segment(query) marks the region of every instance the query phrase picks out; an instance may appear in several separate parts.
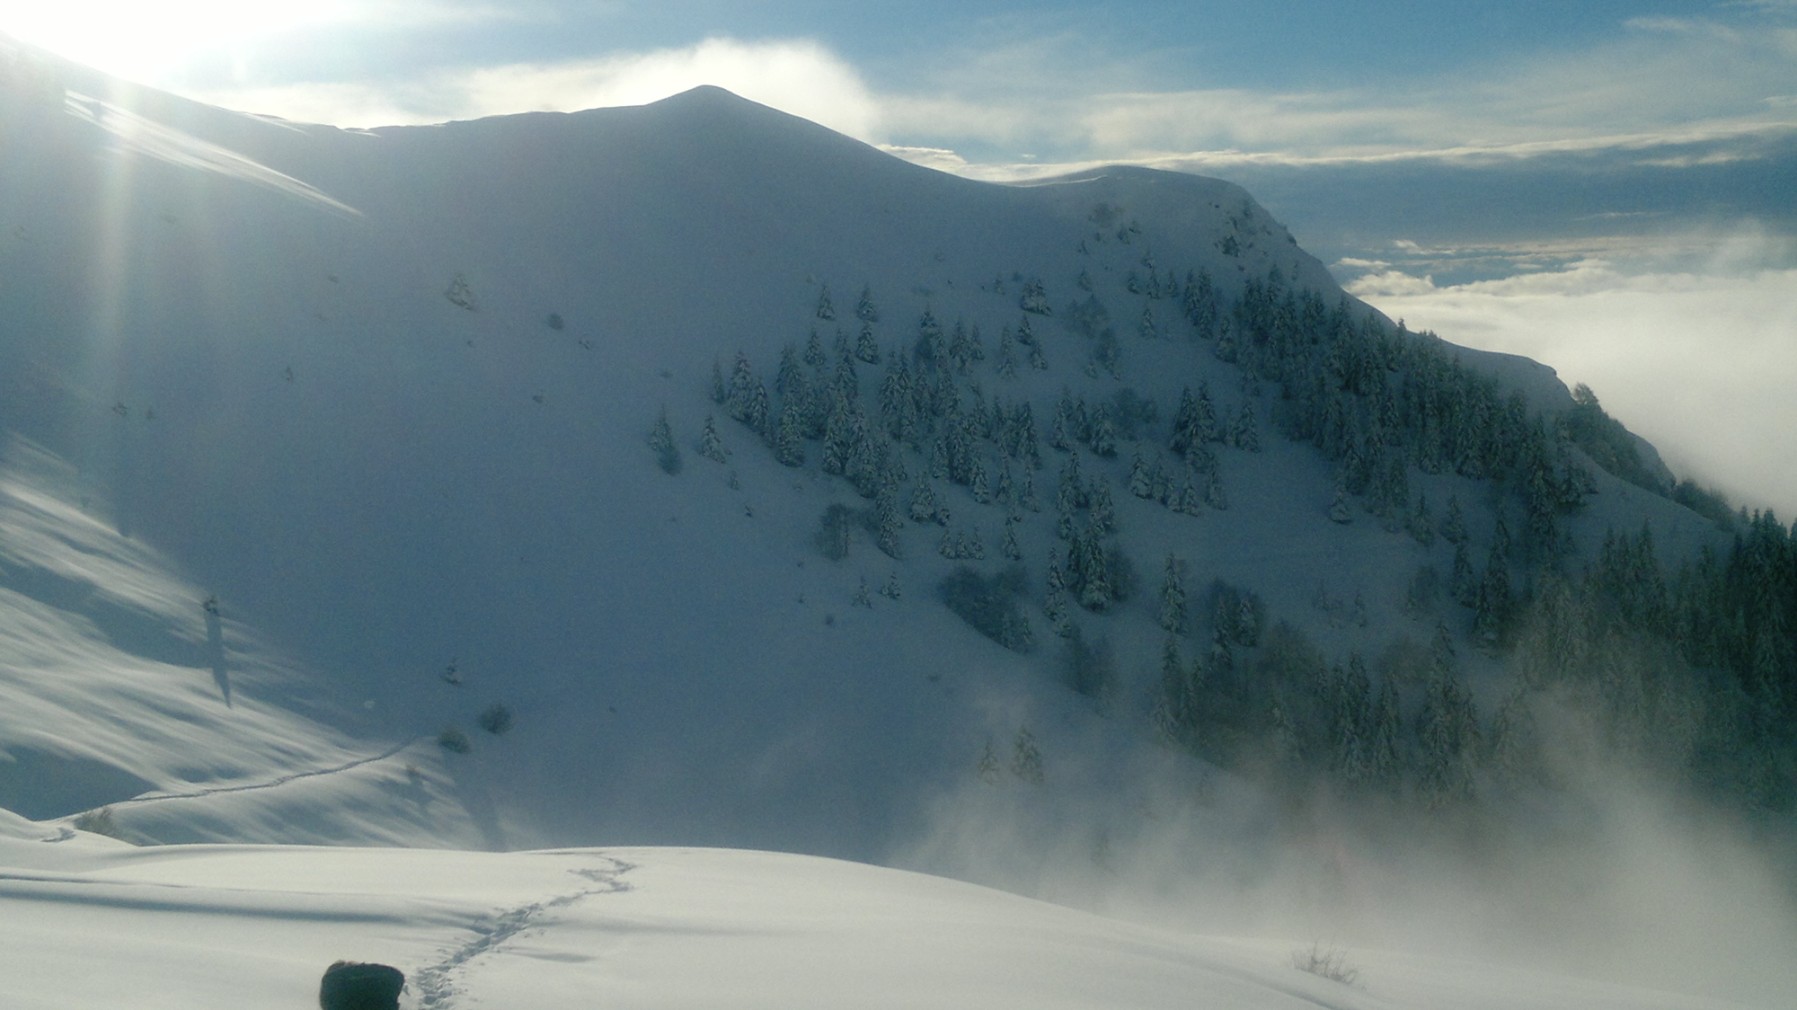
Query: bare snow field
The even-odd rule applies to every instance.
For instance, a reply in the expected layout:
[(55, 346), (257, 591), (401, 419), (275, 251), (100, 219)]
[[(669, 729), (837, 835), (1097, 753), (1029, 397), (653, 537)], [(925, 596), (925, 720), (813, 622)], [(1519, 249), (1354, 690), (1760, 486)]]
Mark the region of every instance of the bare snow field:
[(1115, 1008), (1483, 1010), (1703, 1010), (1732, 1004), (1459, 962), (1422, 960), (1377, 951), (1339, 951), (1357, 976), (1350, 985), (1297, 970), (1292, 943), (1192, 935), (1140, 926), (940, 878), (813, 857), (733, 850), (637, 848), (502, 853), (270, 846), (182, 846), (136, 849), (88, 836), (47, 841), (41, 827), (8, 817), (0, 844), (0, 948), (7, 952), (7, 1006), (13, 1010), (116, 1006), (191, 1010), (309, 1006), (324, 966), (342, 957), (391, 963), (409, 976), (404, 1008), (625, 1007), (666, 1010), (963, 1007), (1032, 1010)]

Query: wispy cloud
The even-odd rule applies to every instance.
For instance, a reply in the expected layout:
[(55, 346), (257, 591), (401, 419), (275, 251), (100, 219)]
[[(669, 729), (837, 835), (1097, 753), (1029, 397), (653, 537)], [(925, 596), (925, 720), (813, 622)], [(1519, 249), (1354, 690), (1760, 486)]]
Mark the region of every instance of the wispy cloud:
[(1702, 158), (1752, 157), (1755, 140), (1769, 132), (1797, 130), (1797, 111), (1787, 99), (1797, 92), (1797, 25), (1660, 17), (1625, 22), (1607, 41), (1578, 50), (1503, 59), (1427, 80), (1401, 77), (1363, 88), (1315, 91), (1153, 87), (1153, 54), (1102, 52), (1055, 35), (1005, 43), (951, 70), (930, 73), (882, 99), (894, 141), (960, 149), (974, 163), (992, 163), (992, 148), (1009, 148), (1019, 173), (1035, 172), (1016, 152), (1067, 163), (1103, 159), (1208, 165), (1369, 161), (1522, 159), (1588, 151), (1645, 151), (1677, 145), (1709, 144)]
[(366, 83), (314, 83), (203, 93), (194, 97), (231, 107), (259, 111), (291, 119), (357, 127), (427, 123), (528, 111), (574, 111), (588, 108), (644, 104), (704, 84), (715, 85), (862, 139), (877, 139), (881, 126), (880, 107), (854, 68), (811, 40), (750, 41), (710, 39), (689, 47), (553, 62), (509, 64), (434, 71), (409, 81)]

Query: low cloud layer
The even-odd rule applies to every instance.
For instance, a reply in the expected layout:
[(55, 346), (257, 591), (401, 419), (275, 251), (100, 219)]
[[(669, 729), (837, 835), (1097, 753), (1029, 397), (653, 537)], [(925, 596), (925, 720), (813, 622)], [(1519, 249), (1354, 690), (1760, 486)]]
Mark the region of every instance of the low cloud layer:
[(1707, 257), (1683, 266), (1647, 259), (1630, 262), (1583, 259), (1555, 269), (1460, 284), (1437, 284), (1432, 278), (1376, 260), (1338, 263), (1338, 272), (1360, 274), (1347, 285), (1350, 291), (1416, 329), (1431, 329), (1455, 343), (1525, 355), (1555, 367), (1568, 385), (1582, 381), (1593, 388), (1608, 412), (1654, 443), (1677, 473), (1723, 490), (1736, 505), (1773, 509), (1786, 520), (1797, 516), (1797, 455), (1787, 437), (1797, 424), (1797, 288), (1790, 242), (1752, 231), (1735, 236), (1667, 242), (1673, 248), (1709, 247)]

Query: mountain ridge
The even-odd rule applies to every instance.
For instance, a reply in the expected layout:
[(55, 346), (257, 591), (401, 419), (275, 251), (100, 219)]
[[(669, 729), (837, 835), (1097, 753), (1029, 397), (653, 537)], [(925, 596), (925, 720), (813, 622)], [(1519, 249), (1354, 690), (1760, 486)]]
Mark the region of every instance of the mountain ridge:
[[(1537, 842), (1533, 824), (1491, 826), (1459, 790), (1578, 821), (1580, 796), (1527, 784), (1562, 771), (1553, 749), (1525, 774), (1490, 756), (1527, 678), (1513, 669), (1534, 625), (1502, 626), (1489, 600), (1528, 597), (1625, 554), (1636, 571), (1730, 545), (1713, 521), (1605, 472), (1557, 430), (1573, 399), (1548, 367), (1401, 331), (1341, 288), (1244, 189), (1219, 180), (1122, 167), (1013, 187), (947, 177), (713, 88), (647, 106), (364, 131), (295, 126), (178, 105), (138, 142), (124, 103), (66, 102), (48, 117), (1, 103), (0, 194), (0, 422), (11, 434), (0, 468), (56, 507), (55, 551), (0, 556), (10, 623), (50, 610), (45, 639), (106, 669), (89, 687), (133, 714), (126, 744), (44, 747), (21, 715), (0, 716), (0, 748), (33, 753), (11, 773), (94, 759), (124, 777), (30, 797), (30, 816), (69, 824), (108, 805), (113, 830), (136, 841), (290, 841), (524, 848), (600, 843), (762, 847), (891, 863), (1102, 907), (1112, 893), (1204, 894), (1202, 854), (1246, 850), (1239, 876), (1291, 892), (1326, 889), (1345, 865), (1388, 885), (1402, 870), (1355, 813), (1425, 808), (1401, 824)], [(49, 592), (45, 570), (155, 587), (130, 639), (100, 643), (119, 620), (92, 590)], [(1362, 724), (1324, 706), (1392, 686), (1384, 784), (1366, 785)], [(34, 660), (0, 658), (0, 681), (31, 697)], [(101, 733), (64, 690), (65, 734)], [(1381, 919), (1372, 902), (1336, 912), (1357, 928)], [(1457, 733), (1452, 762), (1424, 767), (1435, 741)], [(1183, 614), (1156, 591), (1182, 571)], [(14, 514), (1, 540), (36, 528)], [(285, 745), (231, 746), (264, 733)]]

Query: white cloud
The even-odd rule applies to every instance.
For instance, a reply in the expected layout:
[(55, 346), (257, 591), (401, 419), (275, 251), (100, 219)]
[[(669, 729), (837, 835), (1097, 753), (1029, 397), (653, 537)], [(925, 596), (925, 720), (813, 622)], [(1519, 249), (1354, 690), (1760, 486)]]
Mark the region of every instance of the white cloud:
[[(1458, 73), (1421, 80), (1400, 76), (1387, 85), (1329, 91), (1278, 91), (1196, 86), (1168, 90), (1151, 70), (1164, 53), (1104, 50), (1090, 41), (1059, 34), (993, 40), (979, 52), (958, 50), (914, 76), (907, 89), (881, 98), (895, 141), (966, 148), (1037, 149), (1068, 165), (1100, 159), (1214, 171), (1236, 165), (1369, 163), (1426, 160), (1473, 164), (1514, 162), (1542, 156), (1613, 152), (1702, 164), (1756, 156), (1763, 139), (1797, 130), (1797, 110), (1779, 98), (1797, 92), (1797, 28), (1742, 23), (1742, 19), (1662, 18), (1629, 21), (1601, 44), (1467, 67)], [(1665, 150), (1678, 145), (1706, 145), (1697, 152)], [(1031, 167), (1009, 165), (1017, 175), (1036, 175)], [(1002, 169), (986, 163), (987, 176)]]
[(1797, 270), (1768, 266), (1791, 255), (1786, 243), (1750, 232), (1713, 241), (1710, 259), (1687, 270), (1652, 270), (1589, 259), (1555, 271), (1449, 286), (1387, 270), (1351, 282), (1350, 290), (1415, 330), (1429, 329), (1458, 344), (1525, 355), (1555, 367), (1567, 383), (1586, 382), (1596, 391), (1608, 412), (1654, 443), (1679, 475), (1718, 485), (1738, 504), (1773, 508), (1787, 520), (1797, 513), (1797, 452), (1787, 434), (1797, 427), (1797, 340)]
[(420, 79), (391, 83), (323, 83), (196, 93), (202, 101), (298, 120), (356, 127), (429, 123), (530, 111), (571, 111), (599, 107), (645, 104), (705, 84), (716, 85), (863, 140), (877, 140), (882, 126), (878, 105), (856, 71), (818, 43), (807, 40), (744, 41), (714, 38), (689, 47), (548, 63), (523, 63), (433, 72)]
[[(1398, 270), (1392, 269), (1386, 264), (1369, 263), (1364, 265), (1381, 267), (1359, 278), (1347, 287), (1351, 294), (1370, 301), (1382, 298), (1413, 297), (1436, 294), (1439, 290), (1430, 276), (1416, 277)], [(1357, 266), (1361, 264), (1343, 261), (1344, 266)]]
[(948, 173), (965, 173), (970, 167), (968, 161), (958, 153), (950, 149), (933, 147), (894, 145), (886, 144), (879, 147), (887, 153), (913, 163)]

